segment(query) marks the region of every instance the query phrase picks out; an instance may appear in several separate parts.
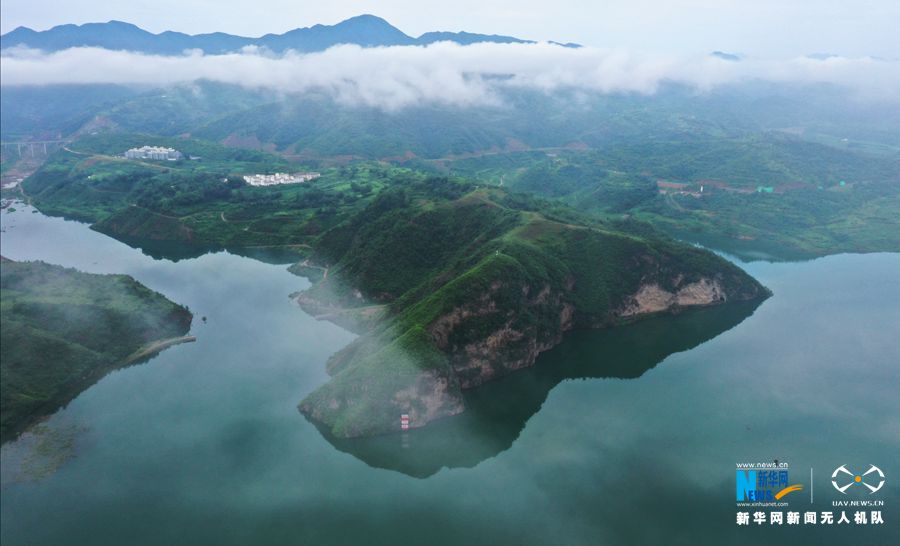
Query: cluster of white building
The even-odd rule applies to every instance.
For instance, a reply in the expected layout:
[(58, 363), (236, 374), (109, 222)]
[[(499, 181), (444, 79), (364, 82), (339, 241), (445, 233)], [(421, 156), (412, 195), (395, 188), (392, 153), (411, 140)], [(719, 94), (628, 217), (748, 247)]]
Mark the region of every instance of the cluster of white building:
[(126, 151), (124, 155), (129, 159), (139, 159), (168, 160), (173, 161), (181, 159), (183, 157), (182, 153), (172, 148), (151, 146), (145, 146), (138, 148), (133, 148)]
[(303, 173), (295, 173), (291, 174), (283, 173), (277, 173), (269, 175), (263, 174), (256, 174), (243, 176), (244, 181), (251, 186), (264, 186), (300, 183), (313, 180), (321, 176), (318, 172), (305, 172)]

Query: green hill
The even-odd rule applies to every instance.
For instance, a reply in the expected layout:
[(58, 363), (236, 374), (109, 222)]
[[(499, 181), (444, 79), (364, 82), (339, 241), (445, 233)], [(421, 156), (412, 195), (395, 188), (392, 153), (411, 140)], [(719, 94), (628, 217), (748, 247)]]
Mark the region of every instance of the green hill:
[(64, 405), (111, 370), (144, 358), (163, 346), (154, 342), (185, 335), (189, 330), (192, 317), (189, 311), (125, 275), (94, 275), (39, 262), (15, 262), (4, 258), (0, 270), (0, 317), (2, 342), (0, 346), (2, 384), (0, 388), (1, 428), (3, 442), (12, 438), (31, 424)]
[[(654, 314), (680, 311), (684, 308), (764, 298), (768, 291), (732, 264), (708, 252), (673, 241), (643, 226), (575, 223), (554, 216), (552, 212), (497, 189), (468, 190), (447, 184), (437, 193), (434, 184), (414, 191), (386, 192), (357, 215), (321, 236), (314, 259), (328, 267), (328, 275), (297, 299), (312, 313), (355, 323), (364, 335), (329, 360), (330, 382), (304, 399), (300, 410), (338, 437), (364, 436), (398, 430), (400, 414), (409, 414), (413, 428), (465, 410), (461, 391), (533, 364), (537, 355), (557, 344), (567, 330), (612, 326)], [(371, 320), (373, 304), (382, 304), (381, 320)]]
[(779, 133), (769, 133), (750, 137), (617, 145), (598, 150), (576, 150), (534, 151), (480, 156), (445, 162), (439, 170), (462, 176), (475, 177), (504, 187), (558, 200), (586, 213), (602, 217), (635, 216), (674, 236), (749, 258), (767, 256), (782, 259), (803, 259), (841, 252), (900, 251), (900, 183), (900, 157), (896, 152), (870, 153), (852, 149), (849, 145), (827, 146)]
[[(651, 314), (678, 311), (687, 307), (761, 298), (769, 292), (735, 266), (709, 252), (673, 240), (641, 222), (594, 219), (564, 205), (467, 181), (374, 163), (324, 169), (314, 182), (275, 187), (252, 188), (189, 162), (164, 168), (111, 158), (97, 142), (89, 140), (75, 152), (61, 151), (25, 184), (25, 190), (43, 210), (79, 215), (93, 222), (95, 229), (130, 242), (153, 240), (230, 247), (279, 247), (293, 250), (303, 257), (292, 269), (317, 283), (297, 299), (309, 312), (364, 333), (360, 339), (330, 360), (333, 380), (302, 402), (302, 411), (340, 436), (367, 435), (395, 430), (400, 413), (411, 414), (414, 426), (464, 410), (460, 391), (533, 363), (537, 354), (555, 345), (571, 329), (611, 326)], [(261, 159), (247, 168), (265, 169), (268, 161)]]
[[(896, 127), (897, 105), (854, 101), (846, 92), (827, 86), (796, 86), (747, 82), (699, 94), (682, 86), (667, 83), (654, 95), (545, 93), (516, 87), (497, 89), (498, 104), (457, 106), (424, 102), (388, 109), (338, 100), (322, 91), (285, 95), (208, 81), (159, 89), (88, 86), (11, 88), (0, 102), (3, 140), (59, 138), (56, 134), (72, 135), (78, 150), (104, 154), (121, 153), (126, 144), (159, 143), (203, 158), (203, 165), (171, 165), (172, 182), (156, 176), (153, 183), (131, 189), (129, 179), (106, 176), (138, 170), (136, 165), (107, 164), (105, 185), (95, 185), (102, 214), (78, 217), (95, 221), (111, 209), (103, 204), (126, 194), (132, 204), (182, 211), (191, 203), (209, 203), (205, 193), (233, 193), (243, 201), (272, 195), (245, 188), (231, 191), (216, 183), (229, 174), (291, 168), (320, 170), (357, 161), (377, 161), (443, 175), (461, 176), (554, 199), (599, 217), (629, 215), (651, 223), (667, 233), (747, 258), (799, 259), (841, 252), (893, 251), (900, 248), (897, 225), (900, 138)], [(290, 226), (304, 225), (318, 234), (335, 222), (316, 212), (319, 221), (310, 224), (290, 210), (273, 210), (255, 225), (221, 224), (222, 234), (209, 241), (210, 230), (191, 224), (213, 222), (231, 206), (186, 220), (187, 232), (197, 243), (251, 245), (253, 231), (270, 233), (271, 245), (299, 238)], [(97, 228), (122, 236), (143, 231), (135, 215), (124, 213)], [(340, 210), (348, 189), (332, 176), (321, 210)], [(87, 209), (59, 192), (52, 212), (83, 216)], [(55, 191), (59, 172), (46, 168), (44, 181), (30, 185)], [(3, 168), (18, 159), (19, 147), (4, 147)], [(161, 216), (139, 212), (146, 222), (169, 223)], [(174, 225), (144, 230), (165, 238)], [(657, 183), (685, 186), (675, 191), (661, 192)], [(773, 188), (769, 195), (747, 195), (758, 187)], [(210, 178), (199, 184), (194, 173), (205, 169)], [(298, 198), (299, 190), (278, 188)], [(174, 176), (188, 171), (188, 180)]]

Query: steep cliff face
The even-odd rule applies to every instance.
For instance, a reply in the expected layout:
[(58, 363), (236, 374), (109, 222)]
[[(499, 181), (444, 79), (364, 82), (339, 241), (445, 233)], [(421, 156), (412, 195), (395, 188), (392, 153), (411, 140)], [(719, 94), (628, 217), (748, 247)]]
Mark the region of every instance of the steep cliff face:
[(621, 317), (629, 317), (656, 313), (684, 307), (709, 305), (726, 302), (727, 298), (725, 290), (717, 279), (702, 278), (698, 281), (681, 286), (680, 279), (674, 279), (675, 291), (667, 291), (655, 283), (641, 285), (638, 292), (626, 299), (626, 304), (616, 314)]
[(392, 399), (392, 403), (398, 407), (405, 408), (410, 421), (416, 426), (420, 426), (439, 418), (458, 414), (464, 411), (464, 405), (452, 379), (440, 375), (432, 370), (421, 373), (411, 385), (396, 392)]
[(408, 415), (412, 428), (420, 427), (437, 419), (462, 413), (465, 408), (458, 381), (451, 375), (433, 369), (416, 371), (408, 375), (401, 372), (388, 378), (387, 388), (375, 378), (360, 380), (341, 376), (316, 391), (304, 400), (299, 407), (302, 412), (315, 421), (326, 425), (333, 434), (340, 437), (366, 436), (400, 429), (400, 414)]
[[(553, 291), (546, 283), (534, 298), (527, 297), (533, 292), (528, 285), (522, 285), (523, 302), (518, 310), (500, 310), (492, 294), (504, 286), (502, 281), (494, 281), (490, 290), (473, 303), (465, 304), (438, 318), (428, 329), (436, 347), (448, 355), (449, 365), (458, 379), (461, 389), (472, 388), (516, 370), (533, 365), (538, 355), (559, 343), (565, 333), (575, 328), (577, 308), (570, 300), (572, 290)], [(622, 305), (603, 315), (584, 315), (579, 322), (596, 327), (603, 327), (655, 314), (678, 312), (687, 308), (721, 304), (729, 300), (727, 292), (719, 280), (704, 277), (693, 283), (681, 284), (680, 279), (672, 279), (676, 291), (667, 291), (655, 282), (641, 285), (635, 294), (625, 297)], [(521, 318), (523, 314), (537, 313), (551, 317), (539, 326), (535, 324), (524, 324)], [(485, 331), (478, 328), (478, 322), (492, 316), (498, 316), (494, 327)], [(745, 294), (732, 294), (738, 300), (751, 299)]]
[[(498, 209), (493, 203), (467, 197), (451, 204), (453, 219), (477, 216), (478, 230), (470, 230), (464, 238), (453, 232), (446, 240), (460, 242), (461, 253), (444, 252), (447, 258), (434, 264), (411, 258), (416, 266), (426, 272), (420, 285), (409, 286), (406, 293), (386, 299), (386, 319), (371, 325), (354, 343), (334, 356), (327, 366), (333, 379), (300, 403), (301, 411), (341, 438), (400, 431), (400, 414), (409, 414), (411, 428), (423, 426), (433, 420), (465, 411), (461, 392), (533, 364), (539, 354), (557, 345), (571, 329), (609, 327), (659, 313), (673, 313), (689, 308), (767, 297), (768, 291), (736, 266), (708, 252), (669, 240), (557, 222), (532, 213), (520, 213), (517, 222), (510, 222), (508, 209)], [(398, 286), (393, 277), (388, 283), (372, 284), (373, 273), (350, 253), (331, 266), (328, 280), (322, 280), (300, 299), (308, 309), (310, 301), (327, 296), (351, 306), (363, 294), (363, 300), (384, 300), (383, 286)], [(379, 239), (396, 256), (395, 246), (406, 241), (379, 234)], [(475, 246), (470, 241), (482, 228), (491, 234)], [(429, 222), (442, 219), (440, 208), (428, 211)], [(502, 215), (503, 230), (491, 221), (491, 214)], [(415, 226), (421, 219), (414, 216), (406, 226)], [(458, 230), (452, 221), (447, 229)]]
[[(447, 355), (449, 364), (463, 389), (471, 388), (515, 370), (531, 366), (538, 354), (552, 347), (560, 341), (563, 332), (571, 329), (573, 325), (574, 305), (565, 301), (563, 292), (552, 290), (549, 284), (544, 284), (537, 290), (528, 284), (508, 286), (501, 280), (496, 280), (475, 301), (466, 303), (437, 318), (427, 329), (436, 347)], [(498, 294), (508, 288), (510, 292), (520, 292), (521, 296), (514, 306), (504, 308), (498, 305)], [(548, 320), (540, 322), (525, 320), (530, 315), (546, 316)]]

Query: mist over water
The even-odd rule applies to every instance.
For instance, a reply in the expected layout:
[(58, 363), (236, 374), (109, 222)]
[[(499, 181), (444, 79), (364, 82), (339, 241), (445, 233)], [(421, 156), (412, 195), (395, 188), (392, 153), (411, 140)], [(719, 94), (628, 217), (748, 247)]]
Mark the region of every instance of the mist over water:
[[(111, 373), (48, 421), (48, 427), (78, 426), (75, 456), (42, 480), (8, 484), (2, 490), (0, 537), (5, 544), (309, 543), (313, 544), (480, 543), (693, 543), (701, 535), (705, 542), (890, 543), (898, 540), (896, 457), (900, 442), (896, 333), (900, 328), (900, 292), (900, 254), (840, 255), (807, 262), (741, 264), (775, 293), (756, 309), (711, 309), (613, 330), (577, 333), (539, 359), (538, 365), (468, 394), (473, 411), (406, 435), (385, 436), (374, 446), (363, 443), (335, 446), (297, 411), (297, 402), (327, 380), (325, 360), (355, 335), (304, 314), (287, 296), (309, 284), (278, 266), (222, 251), (177, 261), (156, 259), (76, 223), (47, 217), (18, 204), (15, 212), (2, 211), (2, 255), (15, 260), (38, 259), (95, 273), (125, 273), (192, 310), (197, 342), (170, 348), (148, 362)], [(798, 480), (815, 468), (815, 504), (810, 505), (805, 491), (789, 497), (791, 510), (827, 510), (839, 494), (830, 488), (830, 472), (839, 465), (879, 465), (886, 473), (884, 527), (739, 528), (735, 525), (734, 463), (775, 460), (786, 461)], [(522, 412), (503, 411), (517, 400), (529, 402)]]

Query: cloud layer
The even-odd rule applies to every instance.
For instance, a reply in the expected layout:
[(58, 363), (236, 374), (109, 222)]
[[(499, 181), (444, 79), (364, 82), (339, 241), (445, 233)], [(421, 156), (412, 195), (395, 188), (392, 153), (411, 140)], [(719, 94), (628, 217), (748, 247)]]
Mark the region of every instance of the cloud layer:
[(550, 92), (566, 89), (605, 93), (628, 92), (651, 94), (665, 82), (685, 84), (703, 92), (721, 85), (752, 79), (791, 83), (829, 83), (847, 86), (868, 97), (900, 100), (900, 62), (860, 58), (847, 58), (728, 61), (710, 56), (696, 58), (637, 54), (623, 49), (567, 48), (546, 43), (528, 44), (477, 44), (465, 46), (452, 43), (439, 43), (424, 47), (415, 46), (368, 48), (350, 45), (338, 46), (320, 53), (275, 55), (251, 47), (239, 53), (214, 56), (190, 51), (181, 56), (159, 56), (94, 48), (74, 48), (53, 53), (17, 48), (4, 50), (0, 64), (0, 79), (3, 85), (84, 84), (125, 84), (170, 85), (203, 79), (289, 93), (324, 91), (347, 103), (368, 105), (391, 110), (414, 104), (429, 103), (461, 106), (497, 104), (502, 87), (526, 88)]

